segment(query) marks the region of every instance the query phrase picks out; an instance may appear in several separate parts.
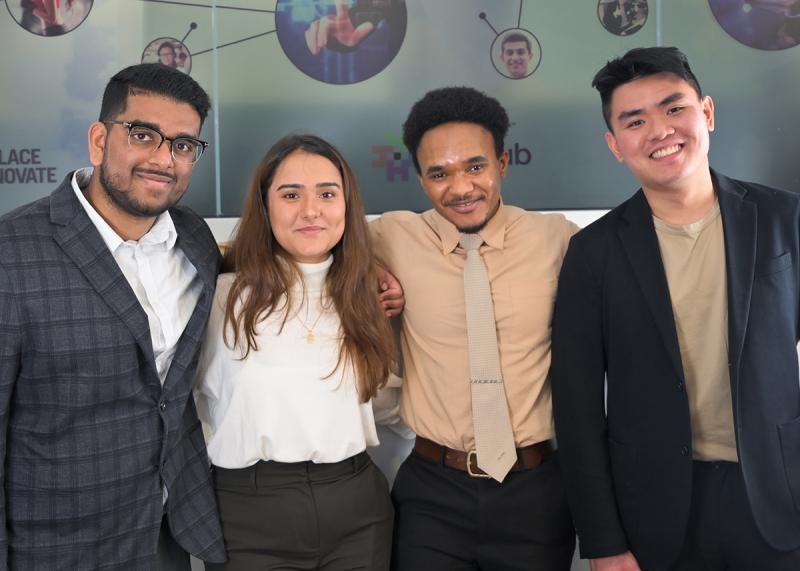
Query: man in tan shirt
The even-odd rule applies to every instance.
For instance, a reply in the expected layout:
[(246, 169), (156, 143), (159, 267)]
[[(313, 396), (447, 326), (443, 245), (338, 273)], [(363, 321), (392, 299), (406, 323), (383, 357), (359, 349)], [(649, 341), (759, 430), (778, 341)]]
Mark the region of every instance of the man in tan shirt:
[[(405, 374), (400, 416), (418, 434), (414, 450), (399, 470), (393, 491), (396, 513), (393, 568), (399, 571), (475, 569), (568, 570), (574, 549), (574, 532), (562, 490), (558, 465), (552, 451), (553, 428), (548, 370), (550, 363), (550, 323), (557, 279), (567, 242), (577, 228), (562, 216), (532, 213), (501, 203), (501, 184), (510, 162), (503, 143), (510, 122), (499, 102), (471, 88), (446, 88), (430, 92), (414, 105), (404, 125), (404, 139), (433, 209), (423, 213), (389, 212), (369, 225), (380, 258), (403, 285), (406, 299), (401, 338)], [(464, 285), (465, 250), (458, 244), (462, 234), (478, 234), (484, 242), (478, 251), (488, 273), (502, 373), (517, 459), (501, 483), (489, 477), (477, 466), (470, 389), (470, 359)]]
[(603, 104), (609, 149), (640, 179), (641, 191), (572, 238), (561, 272), (553, 328), (553, 397), (564, 478), (583, 557), (591, 559), (592, 571), (797, 571), (800, 567), (800, 388), (796, 347), (800, 332), (800, 274), (800, 195), (724, 177), (709, 168), (709, 139), (715, 125), (713, 100), (703, 94), (685, 56), (675, 48), (638, 48), (608, 63), (593, 79)]

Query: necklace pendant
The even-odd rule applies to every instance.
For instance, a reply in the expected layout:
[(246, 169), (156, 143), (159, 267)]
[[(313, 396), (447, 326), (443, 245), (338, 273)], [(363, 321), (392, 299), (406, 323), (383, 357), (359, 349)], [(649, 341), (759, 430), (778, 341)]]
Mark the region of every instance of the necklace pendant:
[(308, 333), (306, 336), (306, 340), (308, 344), (313, 344), (315, 341), (315, 337), (313, 333), (312, 332), (308, 332)]

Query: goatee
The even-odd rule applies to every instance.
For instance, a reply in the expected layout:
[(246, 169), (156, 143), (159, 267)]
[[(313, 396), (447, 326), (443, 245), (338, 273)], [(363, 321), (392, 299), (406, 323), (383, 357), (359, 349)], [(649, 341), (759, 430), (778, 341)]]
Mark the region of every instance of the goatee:
[[(101, 187), (114, 205), (122, 211), (134, 217), (141, 218), (152, 218), (158, 216), (176, 204), (183, 193), (178, 194), (176, 198), (172, 199), (168, 199), (159, 204), (151, 205), (146, 204), (136, 199), (131, 190), (122, 188), (115, 180), (114, 175), (108, 176), (105, 161), (99, 166), (99, 180)], [(172, 177), (174, 180), (174, 175), (158, 172), (159, 175)]]

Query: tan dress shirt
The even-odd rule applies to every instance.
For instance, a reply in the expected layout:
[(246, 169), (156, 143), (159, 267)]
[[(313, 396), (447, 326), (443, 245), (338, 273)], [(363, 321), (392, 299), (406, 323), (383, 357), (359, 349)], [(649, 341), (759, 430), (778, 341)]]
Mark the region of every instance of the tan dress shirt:
[[(420, 214), (404, 211), (386, 213), (369, 224), (377, 254), (402, 284), (405, 292), (406, 304), (402, 317), (401, 343), (405, 374), (400, 414), (404, 421), (418, 434), (448, 447), (463, 450), (474, 448), (469, 382), (469, 362), (463, 279), (464, 251), (458, 244), (460, 232), (434, 210)], [(523, 446), (552, 438), (554, 434), (549, 380), (551, 320), (559, 271), (571, 235), (578, 227), (560, 215), (528, 212), (515, 207), (502, 205), (480, 234), (485, 242), (480, 251), (488, 271), (494, 305), (501, 364), (516, 445)]]
[(727, 286), (723, 229), (719, 206), (715, 204), (709, 213), (697, 222), (683, 226), (672, 225), (654, 217), (655, 226), (668, 283), (680, 349), (690, 409), (694, 460), (713, 460), (738, 461), (735, 438), (728, 360), (728, 335)]

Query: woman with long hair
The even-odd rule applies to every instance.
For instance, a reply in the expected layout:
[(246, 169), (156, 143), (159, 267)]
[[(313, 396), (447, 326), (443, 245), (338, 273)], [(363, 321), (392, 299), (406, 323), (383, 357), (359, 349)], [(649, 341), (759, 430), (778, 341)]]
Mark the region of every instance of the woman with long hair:
[(352, 171), (340, 153), (326, 141), (311, 135), (290, 135), (277, 142), (259, 163), (250, 185), (236, 234), (222, 268), (233, 272), (220, 275), (200, 363), (196, 393), (199, 416), (208, 425), (208, 443), (229, 563), (206, 568), (239, 571), (277, 569), (389, 569), (393, 512), (386, 480), (365, 452), (366, 447), (378, 444), (370, 400), (388, 379), (394, 351), (392, 331), (375, 292), (377, 282), (362, 203)]

